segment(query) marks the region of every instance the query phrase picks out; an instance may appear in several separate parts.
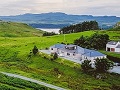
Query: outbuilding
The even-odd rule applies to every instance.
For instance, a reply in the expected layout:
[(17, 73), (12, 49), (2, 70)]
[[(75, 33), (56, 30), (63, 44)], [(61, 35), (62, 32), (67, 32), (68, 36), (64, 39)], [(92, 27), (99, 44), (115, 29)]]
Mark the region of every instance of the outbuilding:
[(118, 41), (119, 42), (111, 41), (107, 43), (106, 46), (106, 51), (113, 52), (119, 52), (120, 54), (120, 42)]

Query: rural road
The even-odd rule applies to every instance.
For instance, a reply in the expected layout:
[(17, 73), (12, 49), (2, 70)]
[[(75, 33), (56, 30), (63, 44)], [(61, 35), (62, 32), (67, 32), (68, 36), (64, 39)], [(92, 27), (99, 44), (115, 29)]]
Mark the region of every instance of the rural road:
[(15, 74), (3, 72), (1, 72), (1, 73), (11, 77), (19, 78), (24, 80), (36, 83), (47, 87), (50, 88), (57, 90), (68, 90), (63, 88), (50, 84), (48, 84), (44, 82), (33, 79), (23, 76)]

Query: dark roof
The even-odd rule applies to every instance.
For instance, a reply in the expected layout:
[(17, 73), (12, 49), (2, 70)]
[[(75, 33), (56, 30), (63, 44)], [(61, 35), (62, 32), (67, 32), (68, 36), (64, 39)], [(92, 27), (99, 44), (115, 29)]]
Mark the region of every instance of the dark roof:
[(111, 41), (106, 44), (115, 45), (119, 42)]
[(116, 47), (116, 48), (120, 48), (120, 44), (119, 43)]

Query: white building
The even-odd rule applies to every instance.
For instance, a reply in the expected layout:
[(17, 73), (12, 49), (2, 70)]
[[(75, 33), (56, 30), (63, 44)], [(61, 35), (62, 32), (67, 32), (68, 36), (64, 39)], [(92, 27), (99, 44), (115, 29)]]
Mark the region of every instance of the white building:
[(56, 52), (59, 56), (63, 56), (73, 58), (79, 60), (87, 60), (85, 59), (90, 60), (91, 60), (93, 63), (95, 59), (100, 58), (98, 59), (102, 58), (106, 58), (106, 55), (103, 54), (97, 51), (93, 50), (86, 49), (78, 46), (76, 45), (67, 45), (61, 44), (58, 44), (51, 46), (49, 49), (51, 53), (55, 53)]
[(120, 42), (117, 42), (111, 41), (107, 43), (106, 46), (106, 51), (115, 52), (120, 52)]

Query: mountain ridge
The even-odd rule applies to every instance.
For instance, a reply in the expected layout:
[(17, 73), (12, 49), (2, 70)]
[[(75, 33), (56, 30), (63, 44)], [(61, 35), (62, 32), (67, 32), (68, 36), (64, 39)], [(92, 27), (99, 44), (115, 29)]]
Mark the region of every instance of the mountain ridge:
[(95, 21), (93, 20), (97, 21), (102, 28), (106, 28), (113, 27), (116, 23), (120, 21), (120, 17), (114, 16), (101, 16), (85, 15), (74, 15), (58, 12), (51, 12), (49, 13), (34, 14), (28, 13), (20, 15), (12, 16), (0, 16), (0, 19), (3, 20), (9, 21), (20, 22), (26, 23), (31, 25), (32, 24), (34, 26), (36, 26), (36, 24), (44, 24), (44, 27), (38, 27), (40, 28), (44, 28), (45, 26), (45, 24), (47, 28), (47, 25), (46, 24), (52, 24), (56, 25), (57, 24), (59, 29), (60, 28), (62, 27), (59, 27), (59, 24), (63, 24), (62, 28), (63, 27), (66, 25), (69, 25), (79, 23), (86, 21)]
[(83, 14), (79, 15), (72, 14), (68, 14), (61, 12), (50, 12), (46, 13), (27, 13), (16, 15), (3, 16), (0, 16), (1, 17), (8, 17), (12, 16), (10, 17), (16, 16), (29, 15), (38, 15), (51, 14), (60, 14), (58, 15), (62, 14), (60, 15), (66, 15), (79, 16), (87, 16), (100, 17), (116, 17), (120, 18), (119, 16), (107, 15), (99, 15), (101, 16), (97, 15), (87, 15), (85, 14), (81, 15)]

